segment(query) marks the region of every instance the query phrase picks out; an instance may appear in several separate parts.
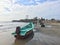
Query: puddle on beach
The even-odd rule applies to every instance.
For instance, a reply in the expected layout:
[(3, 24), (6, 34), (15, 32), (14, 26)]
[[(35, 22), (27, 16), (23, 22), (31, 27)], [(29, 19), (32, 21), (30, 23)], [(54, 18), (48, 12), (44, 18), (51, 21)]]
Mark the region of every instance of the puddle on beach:
[(50, 28), (52, 27), (52, 25), (46, 24), (45, 23), (45, 27)]
[[(0, 33), (1, 38), (0, 36), (1, 41), (0, 39), (0, 45), (29, 45), (32, 43), (30, 42), (34, 42), (34, 43), (31, 44), (36, 44), (35, 43), (35, 39), (36, 41), (35, 37), (36, 39), (35, 34), (36, 33), (32, 33), (28, 38), (24, 39), (18, 39), (20, 40), (16, 39), (15, 38), (12, 34), (11, 35), (12, 31), (6, 31), (8, 32), (4, 32)], [(14, 32), (14, 31), (13, 30), (13, 32)], [(36, 31), (35, 30), (35, 32), (36, 32)], [(33, 41), (33, 39), (34, 39), (34, 40)]]
[(26, 39), (22, 40), (23, 39), (17, 40), (16, 38), (13, 45), (60, 45), (60, 38), (58, 37), (51, 37), (51, 36), (40, 33), (38, 30), (35, 30), (33, 34)]

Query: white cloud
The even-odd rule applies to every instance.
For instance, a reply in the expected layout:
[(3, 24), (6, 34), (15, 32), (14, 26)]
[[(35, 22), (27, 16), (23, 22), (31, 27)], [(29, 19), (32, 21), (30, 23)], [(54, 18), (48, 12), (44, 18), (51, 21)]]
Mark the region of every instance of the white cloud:
[[(32, 18), (36, 16), (40, 17), (53, 18), (52, 16), (54, 16), (54, 18), (60, 17), (59, 15), (60, 15), (60, 0), (59, 1), (55, 1), (55, 2), (46, 2), (41, 4), (41, 3), (38, 3), (39, 5), (35, 5), (34, 7), (32, 4), (31, 6), (24, 6), (24, 5), (15, 4), (11, 2), (14, 2), (14, 0), (13, 1), (12, 0), (0, 0), (0, 21), (2, 21), (2, 20), (13, 20), (13, 19), (20, 19), (20, 18), (25, 18), (26, 15), (29, 15), (29, 18)], [(11, 10), (10, 12), (6, 11), (4, 8), (7, 7), (7, 9)], [(57, 15), (58, 15), (58, 16)], [(57, 17), (56, 17), (57, 16)], [(59, 19), (60, 19), (60, 18)]]

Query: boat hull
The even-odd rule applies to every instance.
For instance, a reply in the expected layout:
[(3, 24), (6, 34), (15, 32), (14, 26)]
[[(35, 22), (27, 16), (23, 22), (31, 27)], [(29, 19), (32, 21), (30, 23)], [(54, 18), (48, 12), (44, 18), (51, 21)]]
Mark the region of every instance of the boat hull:
[(25, 35), (26, 36), (16, 35), (15, 34), (15, 38), (18, 39), (25, 39), (29, 37), (31, 34), (32, 36), (33, 30), (28, 31)]

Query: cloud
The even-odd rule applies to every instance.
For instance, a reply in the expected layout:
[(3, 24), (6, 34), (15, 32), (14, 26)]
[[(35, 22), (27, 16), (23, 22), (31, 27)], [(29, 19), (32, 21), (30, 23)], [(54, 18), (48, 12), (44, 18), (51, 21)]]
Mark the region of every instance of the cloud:
[(38, 3), (43, 3), (49, 1), (47, 2), (58, 1), (56, 0), (15, 0), (14, 4), (25, 5), (38, 5)]
[(47, 1), (48, 0), (38, 0), (35, 2), (43, 3)]
[(9, 12), (11, 11), (9, 8), (5, 7), (4, 9)]
[(26, 5), (37, 5), (36, 1), (34, 0), (16, 0), (15, 4), (18, 4), (23, 5), (21, 4)]
[(40, 17), (49, 18), (47, 19), (52, 18), (53, 18), (53, 17), (57, 19), (60, 19), (59, 16), (60, 18), (59, 14), (60, 16), (60, 0), (8, 0), (6, 1), (4, 0), (4, 3), (2, 0), (3, 3), (0, 2), (0, 20), (9, 20), (18, 19), (25, 18), (26, 15), (29, 15), (29, 18), (32, 18), (36, 16), (40, 18)]

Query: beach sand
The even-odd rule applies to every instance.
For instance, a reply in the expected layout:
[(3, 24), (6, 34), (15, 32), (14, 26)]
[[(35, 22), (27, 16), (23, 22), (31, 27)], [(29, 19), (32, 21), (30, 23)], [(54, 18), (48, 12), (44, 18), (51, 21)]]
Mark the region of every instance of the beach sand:
[(41, 33), (49, 35), (54, 36), (60, 37), (60, 23), (51, 23), (49, 24), (45, 27), (40, 28), (42, 27), (38, 27), (38, 29), (36, 29), (40, 31), (40, 33)]
[(9, 30), (5, 32), (0, 32), (0, 45), (12, 45), (13, 44), (15, 39), (11, 33), (12, 33), (12, 30)]
[(49, 26), (45, 27), (40, 28), (42, 27), (36, 27), (34, 30), (34, 35), (31, 35), (29, 38), (25, 39), (21, 39), (19, 40), (14, 38), (14, 36), (12, 34), (13, 31), (14, 33), (15, 29), (11, 30), (13, 29), (2, 32), (0, 32), (0, 45), (60, 45), (60, 24), (59, 26), (57, 25), (52, 25), (52, 27), (47, 27)]

